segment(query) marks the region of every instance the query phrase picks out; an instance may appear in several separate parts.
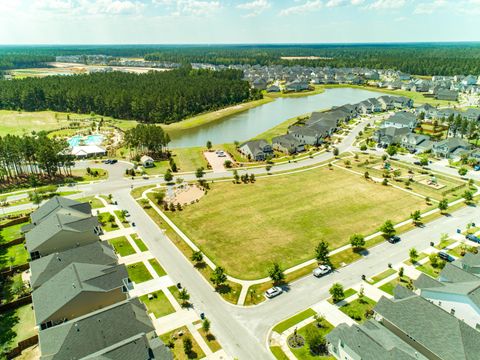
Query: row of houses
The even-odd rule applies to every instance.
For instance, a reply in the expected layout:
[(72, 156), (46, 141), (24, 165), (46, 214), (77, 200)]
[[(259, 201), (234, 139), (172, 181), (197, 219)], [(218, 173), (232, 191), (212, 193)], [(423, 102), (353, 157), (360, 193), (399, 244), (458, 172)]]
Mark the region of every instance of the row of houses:
[(332, 108), (331, 110), (322, 112), (313, 112), (304, 124), (297, 124), (290, 127), (287, 134), (272, 138), (272, 145), (264, 140), (257, 140), (245, 142), (239, 146), (239, 151), (251, 160), (262, 161), (273, 155), (274, 150), (289, 154), (293, 154), (304, 151), (306, 146), (317, 146), (323, 143), (325, 139), (329, 138), (338, 130), (341, 125), (358, 116), (368, 114), (397, 109), (409, 108), (413, 106), (413, 101), (407, 97), (387, 96), (381, 96), (377, 98), (371, 98), (356, 104), (348, 104), (341, 106)]
[(30, 215), (31, 223), (21, 229), (25, 234), (26, 246), (31, 258), (30, 266), (31, 276), (30, 281), (35, 318), (39, 331), (39, 341), (42, 360), (61, 360), (86, 358), (93, 359), (126, 359), (130, 360), (161, 359), (173, 359), (170, 350), (161, 342), (147, 313), (145, 305), (137, 298), (130, 298), (129, 291), (133, 289), (133, 284), (130, 280), (125, 265), (118, 263), (118, 258), (109, 244), (98, 239), (102, 231), (96, 216), (92, 216), (92, 210), (89, 203), (81, 203), (61, 197), (54, 197)]
[(395, 288), (393, 299), (382, 297), (374, 308), (374, 318), (360, 325), (351, 325), (341, 324), (326, 336), (329, 351), (335, 358), (345, 360), (363, 359), (378, 360), (391, 359), (418, 360), (431, 359), (454, 360), (472, 360), (480, 358), (480, 300), (480, 254), (471, 254), (446, 265), (437, 280), (423, 274), (413, 283), (418, 290), (414, 292), (399, 285)]

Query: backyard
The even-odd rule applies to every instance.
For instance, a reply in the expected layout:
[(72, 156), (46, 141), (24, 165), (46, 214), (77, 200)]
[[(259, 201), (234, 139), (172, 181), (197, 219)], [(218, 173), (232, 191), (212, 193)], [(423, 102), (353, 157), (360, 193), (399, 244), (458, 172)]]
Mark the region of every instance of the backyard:
[(31, 304), (25, 305), (13, 310), (7, 311), (0, 316), (0, 353), (10, 349), (16, 347), (18, 342), (30, 338), (36, 334), (34, 313)]
[(167, 213), (177, 226), (181, 229), (218, 265), (225, 267), (228, 274), (243, 279), (254, 279), (267, 276), (267, 269), (273, 261), (278, 261), (283, 268), (287, 268), (313, 258), (315, 247), (321, 239), (328, 241), (332, 250), (347, 243), (350, 235), (354, 233), (368, 234), (374, 232), (387, 219), (397, 222), (407, 219), (413, 210), (426, 210), (425, 200), (400, 190), (367, 181), (362, 177), (340, 169), (329, 170), (324, 167), (295, 174), (266, 178), (260, 178), (253, 184), (233, 184), (229, 182), (212, 184), (209, 193), (197, 203), (189, 206), (180, 211)]

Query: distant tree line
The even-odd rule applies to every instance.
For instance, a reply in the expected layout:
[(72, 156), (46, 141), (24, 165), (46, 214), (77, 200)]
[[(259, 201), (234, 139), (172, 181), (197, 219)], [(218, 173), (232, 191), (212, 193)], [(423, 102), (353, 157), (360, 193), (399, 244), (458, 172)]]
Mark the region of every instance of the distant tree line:
[(40, 55), (18, 54), (0, 54), (0, 70), (6, 70), (18, 68), (29, 68), (33, 67), (46, 66), (46, 63), (49, 62), (55, 61), (55, 57), (46, 55)]
[(0, 138), (0, 188), (6, 188), (13, 184), (27, 183), (31, 186), (36, 186), (40, 184), (43, 179), (51, 179), (59, 175), (71, 175), (71, 171), (72, 159), (71, 155), (64, 155), (64, 151), (68, 148), (68, 144), (64, 141), (49, 138), (44, 132), (38, 134), (21, 136), (9, 135)]
[[(363, 67), (375, 69), (392, 69), (418, 75), (445, 75), (480, 74), (480, 44), (429, 44), (387, 44), (365, 45), (280, 45), (250, 46), (217, 46), (173, 47), (145, 55), (145, 60), (158, 61), (168, 61), (180, 63), (193, 62), (230, 65), (234, 64), (287, 65), (291, 66), (298, 65), (322, 67), (326, 66), (335, 67)], [(319, 59), (304, 59), (286, 60), (281, 57), (305, 57), (312, 56), (319, 57)]]
[(42, 78), (27, 78), (19, 80), (4, 81), (0, 87), (0, 108), (13, 110), (22, 109), (27, 111), (50, 110), (65, 112), (90, 113), (111, 116), (121, 119), (135, 119), (143, 122), (160, 123), (172, 123), (197, 114), (254, 99), (258, 99), (262, 96), (259, 92), (250, 88), (248, 82), (242, 80), (243, 72), (235, 70), (216, 71), (204, 70), (193, 70), (188, 65), (177, 70), (162, 72), (153, 71), (143, 74), (116, 72), (68, 76), (53, 76)]

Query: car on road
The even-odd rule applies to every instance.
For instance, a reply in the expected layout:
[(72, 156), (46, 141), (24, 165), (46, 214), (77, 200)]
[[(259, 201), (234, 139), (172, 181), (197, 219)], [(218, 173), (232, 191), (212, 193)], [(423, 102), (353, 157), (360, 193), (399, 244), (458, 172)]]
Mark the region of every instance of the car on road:
[(112, 160), (109, 159), (101, 161), (105, 164), (110, 164), (110, 161)]
[(413, 163), (414, 165), (418, 165), (419, 166), (423, 164), (419, 161), (414, 161)]
[(115, 164), (119, 161), (116, 159), (111, 159), (110, 162), (110, 164)]
[(399, 236), (393, 236), (391, 237), (390, 237), (386, 240), (390, 243), (393, 244), (397, 243), (401, 240)]
[(438, 254), (439, 257), (444, 260), (448, 262), (452, 262), (456, 259), (454, 257), (447, 253), (442, 251), (441, 250)]
[(273, 298), (281, 294), (284, 291), (279, 287), (272, 287), (265, 292), (265, 296), (268, 298)]
[(480, 238), (476, 236), (473, 234), (467, 234), (466, 237), (469, 240), (476, 242), (476, 243), (480, 243)]
[(314, 270), (313, 271), (313, 275), (318, 278), (323, 276), (331, 272), (332, 270), (330, 266), (326, 265), (320, 265)]

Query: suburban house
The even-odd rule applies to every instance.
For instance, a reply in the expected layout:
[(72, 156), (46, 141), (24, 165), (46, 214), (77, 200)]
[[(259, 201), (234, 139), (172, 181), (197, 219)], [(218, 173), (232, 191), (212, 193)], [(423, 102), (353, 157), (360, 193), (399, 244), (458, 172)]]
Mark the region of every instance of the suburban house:
[(30, 284), (33, 290), (38, 288), (66, 267), (74, 262), (81, 263), (103, 265), (115, 265), (118, 260), (114, 251), (110, 245), (106, 242), (96, 241), (96, 242), (80, 247), (76, 247), (66, 251), (53, 253), (30, 262), (31, 275), (30, 280)]
[(279, 86), (275, 85), (271, 85), (266, 88), (266, 91), (270, 93), (275, 92), (280, 92), (281, 90)]
[(387, 119), (382, 122), (380, 126), (382, 128), (390, 127), (403, 128), (407, 128), (411, 131), (416, 127), (417, 121), (415, 114), (408, 112), (398, 112), (393, 115)]
[(336, 359), (343, 360), (355, 360), (359, 359), (378, 360), (427, 360), (427, 357), (420, 354), (412, 347), (381, 324), (374, 320), (370, 320), (360, 325), (355, 324), (350, 326), (344, 323), (339, 325), (330, 333), (326, 336), (328, 344), (328, 350)]
[(136, 297), (112, 305), (58, 325), (40, 332), (39, 339), (42, 356), (40, 360), (75, 359), (155, 359), (168, 360), (172, 359), (172, 354), (156, 335), (152, 324), (144, 306)]
[(404, 136), (411, 133), (410, 129), (407, 127), (384, 127), (378, 129), (374, 134), (374, 138), (376, 142), (380, 145), (385, 147), (394, 144), (401, 144), (402, 140)]
[(78, 158), (83, 158), (101, 156), (106, 156), (107, 152), (106, 149), (100, 146), (96, 145), (81, 145), (77, 146), (71, 147), (70, 154)]
[[(417, 134), (410, 133), (404, 136), (403, 135), (400, 145), (404, 148), (412, 152), (415, 151), (419, 150), (419, 146), (424, 143), (428, 141), (429, 143), (429, 136)], [(422, 147), (421, 148), (422, 150), (426, 150)]]
[(465, 258), (461, 258), (451, 263), (447, 263), (437, 280), (423, 274), (415, 281), (415, 286), (420, 290), (421, 296), (427, 299), (458, 318), (477, 330), (480, 330), (480, 254), (466, 253)]
[(435, 95), (435, 99), (440, 100), (453, 101), (457, 101), (458, 99), (458, 92), (454, 90), (444, 89), (439, 89)]
[(424, 114), (426, 119), (430, 119), (436, 117), (437, 112), (437, 108), (427, 103), (428, 104), (424, 104), (415, 108), (415, 112), (418, 116), (419, 115), (422, 113)]
[(297, 92), (301, 91), (310, 90), (310, 86), (307, 82), (296, 79), (296, 80), (293, 81), (286, 84), (285, 87), (285, 91), (290, 92)]
[(327, 129), (322, 130), (315, 126), (293, 126), (289, 128), (288, 133), (296, 139), (302, 144), (307, 145), (315, 146), (321, 143), (321, 139), (327, 136)]
[(140, 158), (140, 161), (143, 167), (146, 168), (150, 168), (154, 166), (154, 160), (150, 156), (144, 155)]
[(261, 78), (256, 78), (252, 83), (252, 87), (259, 90), (265, 90), (267, 86), (267, 83), (265, 79)]
[(432, 150), (433, 154), (438, 157), (445, 158), (455, 157), (459, 156), (463, 153), (468, 151), (470, 148), (470, 144), (462, 139), (453, 137), (434, 143)]
[(295, 137), (291, 134), (284, 135), (278, 136), (272, 139), (272, 146), (275, 150), (283, 152), (287, 154), (294, 154), (305, 150), (305, 145)]
[(244, 143), (239, 146), (239, 151), (247, 157), (252, 160), (259, 161), (263, 161), (269, 156), (273, 154), (273, 150), (271, 145), (265, 140), (261, 139), (262, 140), (256, 140), (248, 141)]
[(382, 109), (385, 111), (391, 110), (395, 108), (394, 102), (391, 96), (382, 96), (378, 98), (377, 99), (382, 106)]
[(36, 321), (42, 330), (124, 300), (128, 299), (128, 290), (132, 287), (124, 264), (111, 266), (81, 263), (71, 263), (52, 277), (31, 293), (34, 304)]
[(88, 215), (80, 211), (76, 211), (67, 209), (60, 209), (46, 217), (37, 225), (27, 232), (25, 236), (27, 249), (30, 254), (32, 260), (54, 253), (89, 244), (99, 241), (99, 235), (101, 232), (101, 228), (98, 222), (98, 219), (90, 214)]

